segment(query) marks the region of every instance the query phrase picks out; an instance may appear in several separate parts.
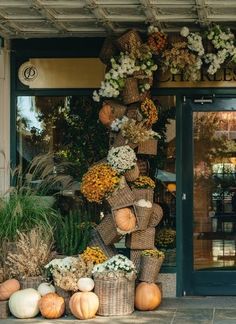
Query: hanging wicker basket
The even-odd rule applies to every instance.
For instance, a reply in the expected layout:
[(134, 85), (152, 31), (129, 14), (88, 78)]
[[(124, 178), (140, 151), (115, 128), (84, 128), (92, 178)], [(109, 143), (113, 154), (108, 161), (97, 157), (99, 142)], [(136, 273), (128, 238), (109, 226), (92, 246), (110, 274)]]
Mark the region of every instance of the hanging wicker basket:
[(107, 316), (111, 316), (126, 315), (131, 314), (134, 310), (134, 302), (135, 284), (135, 280), (129, 280), (125, 277), (119, 278), (98, 278), (94, 278), (95, 283), (95, 287), (94, 292), (98, 296), (99, 300), (99, 307), (97, 313), (98, 315)]
[(112, 37), (108, 37), (105, 39), (100, 52), (99, 55), (100, 60), (105, 64), (109, 64), (110, 63), (110, 59), (117, 53), (117, 47), (116, 47), (114, 39)]
[(142, 207), (141, 206), (135, 205), (137, 215), (138, 223), (138, 229), (141, 230), (146, 230), (148, 226), (150, 219), (150, 217), (152, 213), (152, 208)]
[(130, 251), (130, 259), (134, 264), (136, 268), (137, 272), (138, 274), (140, 270), (140, 266), (141, 256), (142, 250), (138, 250), (132, 249)]
[(151, 140), (148, 140), (139, 144), (138, 146), (138, 150), (137, 152), (138, 154), (157, 155), (157, 140), (153, 139), (149, 139)]
[(150, 188), (142, 189), (134, 188), (133, 187), (132, 192), (135, 198), (135, 201), (137, 201), (141, 199), (144, 199), (150, 201), (152, 204), (153, 202), (154, 190)]
[(104, 253), (108, 258), (112, 257), (117, 254), (117, 251), (114, 245), (106, 245), (102, 239), (99, 233), (96, 229), (93, 229), (92, 232), (92, 237), (88, 245), (90, 247), (99, 247)]
[(111, 208), (121, 208), (121, 206), (124, 206), (133, 205), (134, 197), (134, 196), (126, 181), (123, 181), (122, 187), (117, 189), (107, 198), (106, 199), (109, 204)]
[(4, 319), (8, 318), (8, 317), (10, 314), (9, 306), (8, 305), (8, 301), (0, 301), (0, 319)]
[(163, 258), (156, 258), (154, 257), (141, 255), (140, 266), (139, 279), (140, 281), (144, 281), (150, 283), (156, 283), (157, 281), (159, 272), (164, 260), (164, 256)]
[(146, 159), (147, 160), (138, 159), (137, 163), (140, 171), (140, 175), (148, 176), (149, 174), (150, 168), (150, 164), (148, 160)]
[(127, 235), (125, 245), (126, 243), (126, 247), (133, 249), (139, 250), (150, 249), (154, 249), (155, 239), (155, 228), (148, 228), (145, 230), (140, 230)]
[(120, 118), (124, 116), (126, 112), (127, 108), (126, 106), (117, 101), (113, 100), (106, 100), (105, 103), (109, 105), (110, 105), (110, 106), (112, 110), (113, 115), (115, 119), (118, 118)]
[(102, 239), (105, 244), (108, 245), (113, 244), (119, 242), (122, 237), (122, 235), (117, 231), (116, 226), (116, 225), (112, 216), (112, 215), (109, 214), (104, 217), (103, 218), (100, 223), (96, 228)]
[(142, 40), (139, 34), (136, 30), (132, 29), (131, 29), (120, 36), (116, 41), (117, 45), (121, 51), (130, 53), (131, 51), (136, 49), (139, 48), (142, 43)]
[(153, 205), (153, 209), (148, 226), (151, 227), (155, 227), (159, 224), (163, 217), (163, 211), (160, 205), (155, 203)]
[(133, 103), (138, 102), (140, 98), (139, 94), (138, 83), (137, 79), (131, 77), (126, 79), (124, 88), (122, 93), (123, 97), (123, 101), (125, 104), (129, 104)]
[(126, 181), (130, 182), (134, 181), (138, 178), (140, 173), (139, 170), (139, 166), (138, 168), (137, 162), (135, 166), (133, 169), (126, 171), (124, 175), (126, 180)]

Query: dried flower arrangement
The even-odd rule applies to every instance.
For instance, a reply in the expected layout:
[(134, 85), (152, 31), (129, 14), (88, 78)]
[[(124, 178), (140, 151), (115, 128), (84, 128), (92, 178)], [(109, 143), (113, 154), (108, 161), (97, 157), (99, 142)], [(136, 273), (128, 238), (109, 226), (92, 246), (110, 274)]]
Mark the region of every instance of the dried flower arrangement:
[(103, 199), (115, 190), (118, 185), (120, 180), (118, 175), (116, 171), (110, 166), (106, 163), (100, 163), (92, 166), (82, 178), (81, 189), (82, 194), (86, 197), (88, 201), (100, 203)]
[(102, 250), (98, 247), (87, 247), (85, 251), (81, 254), (81, 256), (86, 263), (91, 262), (94, 264), (99, 264), (105, 262), (107, 259), (107, 257)]
[(135, 167), (137, 160), (136, 154), (135, 154), (134, 150), (127, 145), (123, 146), (115, 147), (112, 147), (109, 151), (107, 157), (108, 164), (118, 172), (118, 174), (123, 174), (127, 171), (130, 170)]
[(167, 35), (159, 30), (158, 28), (153, 26), (149, 26), (148, 31), (148, 35), (147, 44), (149, 47), (152, 53), (158, 55), (163, 51), (167, 44)]
[(16, 242), (16, 253), (9, 253), (7, 257), (6, 264), (8, 265), (9, 269), (11, 275), (17, 278), (26, 278), (30, 277), (41, 276), (44, 270), (44, 266), (53, 258), (54, 254), (52, 251), (53, 245), (52, 233), (46, 232), (42, 227), (38, 227), (33, 229), (29, 233), (18, 232), (18, 239)]
[(155, 183), (150, 177), (146, 176), (139, 176), (139, 178), (135, 180), (135, 181), (131, 183), (131, 187), (135, 188), (144, 189), (149, 188), (154, 189), (155, 187)]
[(55, 259), (50, 262), (46, 265), (45, 264), (45, 269), (49, 271), (53, 278), (54, 284), (64, 290), (69, 291), (78, 291), (78, 282), (80, 278), (85, 277), (91, 277), (92, 270), (94, 265), (93, 262), (85, 262), (84, 258), (80, 257), (67, 257), (63, 259)]
[(158, 119), (158, 114), (157, 109), (154, 103), (151, 99), (147, 98), (142, 102), (142, 103), (139, 110), (144, 120), (144, 123), (148, 128), (152, 126)]

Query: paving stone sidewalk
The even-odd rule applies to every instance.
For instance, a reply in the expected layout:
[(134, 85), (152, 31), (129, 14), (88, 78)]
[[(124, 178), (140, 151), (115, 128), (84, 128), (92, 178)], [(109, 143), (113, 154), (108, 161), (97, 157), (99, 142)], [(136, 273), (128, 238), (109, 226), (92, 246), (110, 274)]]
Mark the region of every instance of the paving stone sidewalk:
[(196, 323), (203, 324), (236, 324), (236, 297), (225, 297), (194, 297), (172, 298), (168, 298), (164, 299), (161, 305), (157, 310), (150, 312), (141, 312), (135, 311), (131, 316), (107, 317), (102, 317), (98, 316), (94, 319), (83, 321), (82, 320), (78, 321), (72, 317), (66, 317), (56, 320), (47, 320), (39, 317), (27, 320), (21, 320), (13, 318), (13, 317), (6, 320), (0, 320), (0, 324), (19, 324), (26, 323), (53, 324), (53, 323), (60, 324), (74, 324), (78, 323), (85, 324), (83, 323), (92, 324), (105, 324), (109, 323), (114, 324), (142, 324), (151, 322), (154, 324), (192, 324)]

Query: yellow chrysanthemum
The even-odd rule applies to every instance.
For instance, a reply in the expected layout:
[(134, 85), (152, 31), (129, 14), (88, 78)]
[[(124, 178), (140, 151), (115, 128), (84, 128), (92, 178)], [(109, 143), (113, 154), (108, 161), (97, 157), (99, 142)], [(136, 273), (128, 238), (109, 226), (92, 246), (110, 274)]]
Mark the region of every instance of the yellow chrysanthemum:
[(133, 182), (132, 182), (131, 186), (135, 188), (146, 189), (144, 188), (149, 188), (154, 189), (155, 187), (155, 183), (150, 177), (146, 176), (140, 176)]

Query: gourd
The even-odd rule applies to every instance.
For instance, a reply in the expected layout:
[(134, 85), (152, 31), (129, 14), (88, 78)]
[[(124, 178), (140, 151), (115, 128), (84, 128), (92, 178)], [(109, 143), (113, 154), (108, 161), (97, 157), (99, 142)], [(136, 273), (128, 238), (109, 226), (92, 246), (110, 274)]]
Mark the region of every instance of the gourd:
[(48, 319), (55, 319), (59, 318), (64, 314), (65, 308), (65, 303), (64, 298), (61, 297), (57, 294), (52, 292), (45, 295), (40, 299), (39, 304), (39, 309), (43, 317), (47, 318)]
[(20, 318), (32, 318), (36, 316), (39, 312), (39, 301), (41, 297), (38, 291), (32, 288), (26, 288), (28, 289), (19, 290), (12, 294), (9, 300), (9, 307), (10, 311), (15, 317)]
[(56, 291), (54, 286), (49, 283), (45, 282), (43, 283), (41, 283), (38, 287), (37, 289), (41, 296), (43, 296), (49, 293), (55, 293), (55, 291)]
[(87, 292), (92, 291), (94, 287), (94, 283), (93, 279), (87, 277), (83, 277), (78, 280), (78, 289), (83, 292)]
[(72, 313), (75, 317), (81, 319), (81, 320), (85, 319), (89, 319), (95, 317), (95, 315), (98, 309), (99, 305), (99, 301), (98, 297), (95, 293), (91, 292), (78, 292), (74, 294), (73, 294), (69, 302), (69, 306)]
[(12, 294), (20, 289), (20, 284), (18, 280), (14, 279), (10, 279), (0, 284), (0, 301), (8, 300)]
[(108, 104), (104, 104), (100, 111), (99, 112), (99, 119), (101, 122), (103, 124), (108, 127), (109, 127), (115, 118), (113, 114), (111, 106)]
[(159, 288), (156, 284), (152, 283), (141, 282), (136, 288), (135, 297), (135, 307), (139, 310), (145, 311), (152, 310), (153, 310), (159, 306), (161, 302), (162, 297), (161, 296), (161, 292)]
[(115, 211), (115, 222), (117, 226), (121, 231), (128, 232), (132, 231), (136, 226), (136, 218), (131, 209), (129, 208), (122, 208)]
[(152, 203), (150, 201), (143, 199), (141, 199), (136, 202), (135, 203), (136, 205), (141, 207), (152, 208)]

